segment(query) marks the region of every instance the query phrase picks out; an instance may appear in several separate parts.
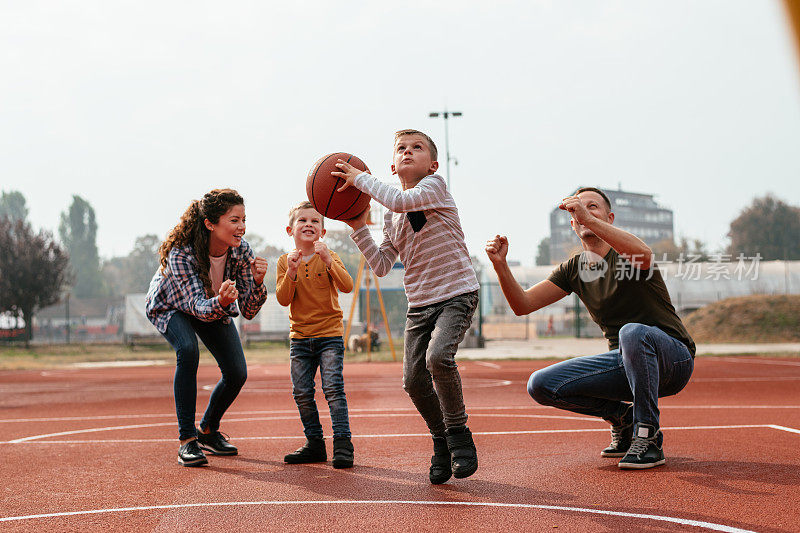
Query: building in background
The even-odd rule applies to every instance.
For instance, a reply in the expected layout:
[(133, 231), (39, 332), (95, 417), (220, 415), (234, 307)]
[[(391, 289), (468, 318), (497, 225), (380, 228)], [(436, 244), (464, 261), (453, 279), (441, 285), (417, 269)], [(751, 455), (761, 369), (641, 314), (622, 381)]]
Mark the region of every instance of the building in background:
[[(601, 188), (611, 201), (615, 218), (614, 225), (632, 233), (641, 239), (650, 246), (661, 241), (674, 242), (673, 211), (659, 205), (654, 199), (652, 194), (646, 194)], [(582, 249), (578, 238), (570, 226), (570, 214), (556, 207), (550, 214), (550, 259), (553, 264), (560, 263)]]

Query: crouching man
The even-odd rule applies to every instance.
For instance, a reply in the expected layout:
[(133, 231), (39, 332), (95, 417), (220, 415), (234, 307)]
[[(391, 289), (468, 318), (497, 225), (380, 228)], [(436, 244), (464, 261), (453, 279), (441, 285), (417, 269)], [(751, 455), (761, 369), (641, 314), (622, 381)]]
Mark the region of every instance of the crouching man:
[(501, 287), (510, 306), (517, 315), (525, 315), (558, 301), (575, 291), (608, 340), (610, 351), (602, 354), (569, 359), (534, 372), (528, 382), (528, 393), (539, 403), (583, 414), (601, 417), (611, 424), (612, 443), (600, 453), (604, 457), (622, 457), (618, 465), (622, 469), (643, 469), (665, 464), (657, 398), (676, 394), (687, 385), (693, 370), (695, 345), (674, 309), (665, 284), (648, 246), (634, 235), (613, 226), (614, 217), (608, 197), (599, 188), (579, 188), (572, 196), (565, 198), (559, 206), (570, 213), (572, 227), (580, 239), (584, 250), (558, 266), (547, 279), (524, 291), (507, 265), (508, 240), (499, 235), (487, 242), (486, 251), (498, 276)]

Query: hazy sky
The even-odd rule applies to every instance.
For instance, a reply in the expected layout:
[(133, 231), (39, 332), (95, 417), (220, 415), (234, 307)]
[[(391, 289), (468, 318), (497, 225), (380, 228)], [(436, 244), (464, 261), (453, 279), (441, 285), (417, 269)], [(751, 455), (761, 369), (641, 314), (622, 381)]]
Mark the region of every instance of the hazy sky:
[(450, 150), (459, 163), (450, 174), (470, 252), (483, 257), (483, 241), (498, 232), (509, 235), (512, 258), (532, 264), (538, 242), (549, 233), (548, 214), (558, 200), (579, 185), (595, 185), (656, 194), (657, 200), (675, 211), (676, 234), (706, 240), (712, 248), (724, 245), (730, 221), (756, 196), (770, 192), (795, 205), (800, 204), (800, 70), (781, 3), (777, 0), (588, 1), (288, 2), (174, 2), (89, 0), (57, 2), (0, 0), (0, 190), (19, 190), (26, 196), (33, 225), (57, 231), (59, 215), (78, 193), (97, 210), (99, 250), (104, 257), (127, 254), (137, 236), (153, 233), (163, 237), (191, 200), (216, 187), (236, 187), (246, 199), (248, 230), (281, 247), (291, 246), (284, 230), (289, 206), (305, 198), (305, 176), (316, 159), (335, 150), (356, 153), (380, 177), (388, 178), (393, 131), (410, 127), (429, 131), (444, 154), (444, 121), (428, 118), (428, 112), (446, 107), (465, 113), (450, 122)]

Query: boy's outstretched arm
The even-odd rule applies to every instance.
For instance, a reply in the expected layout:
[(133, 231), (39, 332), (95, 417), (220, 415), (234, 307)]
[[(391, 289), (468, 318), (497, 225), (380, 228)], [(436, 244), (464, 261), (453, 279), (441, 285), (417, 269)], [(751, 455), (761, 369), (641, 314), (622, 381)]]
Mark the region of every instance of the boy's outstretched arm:
[(368, 220), (370, 207), (369, 206), (358, 217), (344, 221), (354, 230), (350, 236), (365, 258), (370, 267), (377, 276), (381, 277), (386, 275), (390, 271), (396, 260), (399, 253), (391, 243), (387, 233), (386, 227), (384, 227), (384, 239), (380, 246), (377, 246), (370, 233), (366, 221)]
[(443, 208), (448, 206), (445, 181), (437, 175), (424, 178), (415, 186), (402, 191), (375, 178), (367, 171), (361, 171), (340, 159), (336, 166), (340, 168), (340, 172), (331, 172), (332, 175), (345, 180), (345, 183), (336, 191), (343, 191), (352, 185), (367, 194), (390, 210), (397, 213)]
[(518, 316), (526, 315), (555, 302), (569, 294), (549, 280), (543, 281), (524, 291), (511, 272), (507, 262), (508, 242), (507, 237), (498, 235), (494, 238), (487, 241), (485, 250), (497, 274), (500, 285), (505, 297), (514, 313)]

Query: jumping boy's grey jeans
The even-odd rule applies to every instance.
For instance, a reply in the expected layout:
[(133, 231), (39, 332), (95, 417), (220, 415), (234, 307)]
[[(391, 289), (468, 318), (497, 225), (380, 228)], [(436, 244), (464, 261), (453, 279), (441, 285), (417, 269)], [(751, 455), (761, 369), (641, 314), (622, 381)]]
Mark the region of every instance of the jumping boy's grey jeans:
[(465, 424), (467, 419), (463, 399), (461, 382), (455, 359), (457, 349), (471, 323), (472, 317), (478, 305), (478, 291), (456, 296), (445, 301), (425, 306), (408, 308), (405, 332), (405, 341), (403, 386), (434, 436), (443, 436), (446, 428)]

